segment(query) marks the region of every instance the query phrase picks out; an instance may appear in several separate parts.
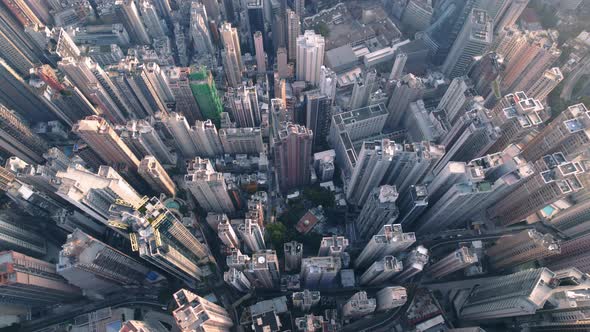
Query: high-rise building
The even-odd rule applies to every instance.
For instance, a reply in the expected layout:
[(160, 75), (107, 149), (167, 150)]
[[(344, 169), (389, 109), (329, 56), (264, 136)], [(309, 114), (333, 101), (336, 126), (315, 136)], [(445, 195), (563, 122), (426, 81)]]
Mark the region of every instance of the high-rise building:
[(590, 246), (590, 235), (589, 233), (564, 241), (560, 243), (560, 252), (554, 255), (547, 257), (544, 261), (547, 267), (554, 271), (558, 271), (572, 267), (576, 268), (583, 273), (588, 273), (590, 270), (590, 255), (588, 254)]
[(561, 51), (558, 47), (557, 37), (554, 32), (542, 30), (523, 33), (514, 37), (515, 44), (509, 58), (505, 59), (506, 65), (505, 72), (500, 83), (501, 92), (504, 93), (515, 91), (529, 91), (529, 88), (542, 78), (546, 70), (550, 68), (561, 55)]
[(464, 76), (454, 77), (437, 106), (437, 110), (444, 110), (448, 120), (452, 126), (460, 117), (468, 110), (472, 108), (469, 105), (470, 103), (476, 95), (476, 91), (473, 90), (473, 85), (472, 80)]
[(240, 248), (240, 241), (235, 230), (230, 221), (227, 217), (222, 218), (217, 226), (217, 234), (223, 244), (230, 249)]
[(405, 288), (400, 286), (389, 286), (391, 287), (386, 287), (377, 292), (376, 296), (377, 306), (376, 311), (385, 311), (393, 309), (399, 307), (403, 305), (407, 302), (407, 292)]
[(349, 107), (351, 109), (355, 109), (367, 106), (371, 94), (375, 85), (376, 78), (376, 74), (377, 74), (375, 69), (370, 69), (364, 74), (362, 79), (359, 78), (354, 84), (350, 100)]
[[(195, 52), (201, 55), (211, 54), (211, 53), (215, 52), (215, 48), (211, 39), (210, 28), (209, 30), (208, 10), (206, 10), (206, 5), (196, 2), (192, 2), (190, 5), (190, 18), (189, 33)], [(208, 1), (209, 4), (212, 1)]]
[(564, 78), (564, 76), (559, 68), (560, 67), (553, 67), (545, 71), (539, 80), (533, 81), (531, 85), (525, 89), (527, 96), (536, 99), (541, 100), (545, 100), (548, 95), (559, 85)]
[(407, 60), (407, 56), (405, 53), (401, 52), (395, 56), (395, 60), (393, 64), (391, 72), (389, 78), (389, 80), (398, 80), (402, 78), (404, 68)]
[(428, 250), (421, 245), (414, 249), (404, 258), (403, 263), (404, 270), (397, 275), (394, 280), (397, 282), (404, 282), (411, 278), (417, 274), (423, 271), (425, 265), (428, 263), (429, 259)]
[(399, 214), (396, 204), (396, 200), (398, 199), (398, 193), (395, 187), (396, 186), (384, 185), (379, 187), (375, 187), (368, 196), (367, 200), (362, 209), (356, 222), (356, 228), (359, 234), (360, 238), (366, 239), (371, 237), (377, 233), (385, 224), (393, 224), (396, 220)]
[(364, 286), (381, 284), (387, 281), (397, 274), (402, 271), (403, 267), (402, 262), (397, 260), (394, 256), (384, 256), (383, 258), (374, 262), (361, 276), (359, 280), (359, 283)]
[(331, 103), (329, 97), (316, 89), (308, 92), (304, 93), (305, 98), (306, 116), (306, 126), (313, 134), (313, 139), (312, 146), (314, 150), (324, 147), (327, 143), (326, 139), (329, 133), (331, 116)]
[(493, 23), (487, 12), (479, 9), (473, 9), (452, 47), (442, 67), (442, 72), (446, 75), (452, 78), (467, 74), (468, 70), (474, 61), (474, 57), (483, 55), (484, 51), (492, 44), (493, 32)]
[(157, 129), (146, 120), (129, 120), (125, 126), (116, 126), (115, 129), (121, 138), (138, 158), (142, 158), (149, 155), (153, 156), (161, 163), (167, 165), (176, 165), (176, 157), (164, 142)]
[(96, 174), (89, 171), (78, 165), (74, 166), (68, 167), (66, 171), (57, 172), (56, 179), (59, 184), (58, 195), (68, 202), (100, 222), (108, 224), (109, 215), (108, 211), (110, 206), (118, 199), (122, 200), (131, 204), (137, 204), (141, 201), (141, 197), (113, 168), (106, 166), (101, 166)]
[(537, 310), (542, 308), (546, 301), (558, 284), (555, 273), (545, 268), (531, 269), (518, 272), (508, 275), (485, 278), (474, 288), (458, 311), (458, 315), (462, 320), (479, 321), (487, 319), (520, 316), (533, 314)]
[(232, 267), (228, 271), (224, 272), (224, 281), (228, 284), (234, 287), (237, 291), (242, 292), (247, 292), (253, 287), (243, 272)]
[(156, 320), (147, 320), (143, 321), (135, 320), (128, 320), (123, 323), (121, 327), (120, 332), (164, 332), (168, 331), (166, 327), (160, 322)]
[(358, 206), (364, 205), (371, 191), (381, 183), (391, 163), (395, 148), (395, 143), (387, 139), (380, 141), (371, 142), (367, 141), (363, 142), (359, 155), (346, 191), (346, 197), (349, 202)]
[(431, 1), (421, 0), (411, 0), (407, 2), (406, 7), (403, 12), (402, 20), (401, 21), (403, 25), (407, 27), (413, 31), (423, 31), (427, 29), (430, 25), (433, 13), (433, 9)]
[(140, 163), (138, 170), (139, 175), (146, 181), (155, 192), (160, 193), (164, 193), (173, 198), (176, 194), (176, 186), (166, 171), (158, 161), (155, 157), (148, 155), (143, 158)]
[(141, 15), (141, 19), (145, 26), (146, 31), (151, 38), (161, 38), (165, 36), (165, 28), (164, 21), (160, 17), (154, 4), (152, 1), (145, 0), (140, 3), (139, 7)]
[(496, 32), (500, 32), (504, 30), (504, 28), (515, 25), (517, 21), (528, 4), (530, 0), (515, 0), (513, 1), (505, 1), (503, 5), (498, 8), (493, 18), (494, 20), (494, 27)]
[(293, 306), (298, 309), (304, 312), (307, 312), (311, 310), (311, 308), (319, 303), (321, 299), (320, 291), (310, 291), (306, 289), (301, 292), (293, 292), (292, 297)]
[(243, 271), (255, 288), (262, 288), (271, 289), (277, 287), (280, 281), (279, 265), (275, 250), (262, 250), (252, 255), (252, 259), (248, 263), (245, 270)]
[(416, 240), (415, 233), (404, 233), (400, 224), (393, 224), (391, 225), (385, 225), (377, 234), (372, 237), (357, 258), (355, 262), (355, 267), (364, 267), (370, 265), (368, 264), (389, 255), (393, 255), (401, 252), (413, 244)]
[(281, 191), (286, 191), (309, 183), (311, 175), (311, 162), (312, 148), (313, 132), (305, 127), (288, 122), (280, 124), (280, 130), (277, 134), (277, 140), (274, 147), (275, 153), (275, 166)]
[(34, 87), (29, 84), (23, 77), (10, 66), (7, 62), (0, 58), (0, 103), (9, 109), (16, 111), (21, 117), (31, 123), (35, 123), (41, 121), (52, 121), (58, 118), (56, 114), (60, 111), (39, 94), (34, 91)]
[(445, 154), (445, 150), (444, 146), (431, 143), (427, 141), (404, 144), (396, 144), (395, 152), (389, 169), (385, 177), (388, 184), (395, 185), (402, 198), (412, 185), (416, 185), (425, 181), (429, 181), (432, 171), (439, 161)]
[(296, 271), (300, 269), (303, 253), (303, 244), (294, 241), (284, 243), (285, 270), (287, 272), (292, 272)]
[(500, 238), (495, 245), (486, 250), (486, 254), (489, 258), (492, 265), (498, 269), (503, 269), (524, 263), (543, 258), (560, 253), (560, 247), (559, 240), (557, 240), (550, 234), (543, 234), (533, 229), (525, 230), (513, 236)]
[(0, 149), (8, 154), (16, 156), (30, 163), (44, 163), (43, 154), (50, 148), (43, 139), (37, 135), (14, 113), (0, 103)]
[(301, 33), (301, 29), (300, 16), (295, 12), (287, 8), (286, 18), (287, 34), (287, 39), (288, 57), (292, 62), (296, 61), (297, 47), (297, 40)]
[(27, 217), (18, 215), (9, 211), (2, 211), (0, 214), (0, 250), (13, 250), (37, 257), (42, 257), (47, 254), (47, 242), (36, 230), (28, 226), (25, 221)]
[[(184, 115), (189, 123), (193, 123), (198, 120), (204, 120), (190, 86), (190, 81), (189, 77), (191, 72), (191, 67), (171, 67), (166, 69), (167, 79), (175, 100), (176, 100), (175, 111)], [(194, 2), (191, 4), (199, 4)]]
[(231, 87), (236, 87), (242, 83), (242, 74), (239, 68), (239, 65), (237, 61), (237, 56), (234, 49), (229, 47), (221, 51), (221, 55), (223, 64), (223, 68), (227, 81), (228, 85)]
[(132, 170), (137, 170), (139, 164), (139, 160), (117, 134), (108, 122), (103, 118), (96, 116), (90, 116), (81, 120), (73, 126), (72, 131), (85, 141), (104, 161), (110, 164), (122, 164), (128, 167)]
[[(224, 49), (233, 49), (236, 58), (235, 63), (236, 61), (240, 74), (244, 69), (241, 53), (240, 42), (237, 30), (234, 26), (233, 28), (230, 22), (224, 22), (219, 29), (221, 39)], [(253, 30), (256, 31), (265, 31), (263, 30)]]
[(342, 308), (342, 315), (345, 317), (351, 319), (360, 318), (370, 314), (374, 312), (377, 306), (375, 298), (369, 298), (365, 291), (361, 291), (356, 293), (346, 302)]
[(238, 127), (254, 127), (260, 125), (260, 109), (259, 109), (257, 92), (255, 87), (249, 87), (245, 85), (241, 85), (234, 89), (229, 89), (226, 93), (225, 97), (228, 102), (232, 117)]
[(199, 153), (198, 155), (204, 157), (213, 157), (218, 156), (223, 154), (223, 149), (216, 126), (211, 120), (201, 121), (198, 120), (192, 128), (191, 128), (194, 133), (193, 139), (196, 146), (198, 147)]
[(266, 55), (264, 51), (263, 37), (261, 32), (260, 31), (256, 31), (253, 36), (254, 40), (256, 60), (257, 67), (258, 73), (262, 73), (265, 74), (266, 72)]
[(174, 294), (174, 299), (179, 307), (172, 312), (177, 324), (181, 331), (208, 331), (229, 332), (231, 327), (234, 325), (230, 315), (223, 307), (207, 300), (185, 289), (181, 289)]
[(501, 98), (501, 94), (498, 88), (500, 83), (499, 80), (504, 69), (504, 58), (499, 54), (495, 52), (489, 52), (484, 55), (475, 62), (474, 62), (468, 75), (473, 82), (474, 88), (477, 92), (477, 93), (485, 98), (491, 97), (499, 99)]
[(197, 202), (204, 210), (209, 212), (228, 213), (234, 212), (235, 208), (229, 193), (223, 174), (216, 172), (211, 164), (210, 160), (197, 157), (189, 163), (187, 171), (188, 173), (184, 179), (187, 187), (190, 191)]
[(310, 289), (322, 289), (335, 287), (337, 277), (342, 267), (341, 257), (326, 256), (324, 257), (310, 257), (302, 259), (301, 268), (301, 276), (304, 287)]
[(241, 253), (239, 249), (232, 249), (231, 254), (226, 257), (226, 264), (227, 264), (229, 268), (234, 268), (240, 271), (244, 271), (248, 266), (249, 263), (251, 259), (250, 256)]
[(329, 68), (322, 66), (320, 69), (320, 77), (319, 84), (318, 89), (319, 87), (321, 93), (327, 96), (330, 101), (330, 105), (333, 105), (336, 94), (337, 81), (337, 77), (336, 73)]
[(476, 253), (471, 249), (467, 247), (462, 246), (462, 247), (452, 252), (448, 255), (442, 258), (438, 261), (430, 266), (427, 271), (429, 276), (436, 279), (444, 277), (454, 272), (458, 271), (478, 262), (478, 257)]
[(170, 133), (175, 143), (177, 149), (177, 153), (186, 158), (191, 158), (197, 156), (201, 152), (200, 148), (196, 144), (195, 132), (191, 128), (186, 117), (178, 113), (173, 112), (168, 115), (163, 117), (162, 121), (164, 125)]
[(332, 181), (335, 170), (334, 157), (335, 159), (335, 152), (332, 148), (332, 150), (328, 150), (320, 152), (314, 153), (314, 168), (316, 172), (318, 178), (320, 182)]
[(223, 149), (226, 154), (251, 154), (256, 155), (264, 151), (264, 145), (262, 137), (262, 131), (258, 128), (228, 128), (219, 130), (219, 136)]
[(27, 75), (30, 69), (41, 63), (42, 54), (42, 50), (28, 34), (24, 31), (23, 26), (10, 11), (11, 6), (3, 6), (0, 10), (0, 41), (1, 49), (0, 56), (9, 66), (13, 68), (21, 75)]
[(318, 256), (328, 256), (341, 257), (344, 253), (349, 245), (349, 241), (346, 237), (334, 235), (330, 237), (323, 237), (321, 241), (320, 246), (318, 253)]
[(288, 57), (287, 50), (283, 47), (279, 47), (277, 51), (277, 70), (280, 78), (287, 78), (290, 76), (290, 72), (288, 64)]
[(534, 134), (539, 126), (543, 123), (545, 109), (540, 101), (529, 97), (523, 92), (515, 92), (517, 93), (507, 95), (496, 105), (492, 111), (492, 124), (500, 128), (500, 135), (496, 141), (487, 152), (488, 154), (498, 152), (504, 150), (509, 144), (519, 144), (527, 135)]
[(72, 284), (88, 292), (101, 294), (112, 293), (123, 290), (124, 286), (138, 285), (142, 283), (150, 270), (136, 260), (77, 229), (70, 235), (60, 251), (57, 272)]
[(586, 192), (582, 184), (587, 180), (590, 174), (576, 162), (572, 162), (567, 160), (562, 153), (558, 152), (550, 155), (546, 155), (535, 163), (534, 168), (535, 174), (526, 178), (520, 185), (510, 192), (502, 196), (497, 203), (488, 208), (488, 215), (495, 220), (500, 225), (510, 225), (524, 220), (545, 208), (578, 192)]
[(263, 251), (266, 247), (264, 239), (264, 235), (262, 227), (254, 220), (250, 219), (244, 219), (243, 223), (238, 225), (237, 230), (240, 235), (240, 237), (244, 242), (248, 249), (253, 253)]
[(191, 68), (191, 73), (189, 77), (191, 89), (196, 100), (202, 115), (207, 119), (211, 120), (218, 125), (219, 121), (219, 115), (223, 110), (221, 101), (218, 95), (216, 87), (211, 72), (204, 67), (198, 68)]
[[(249, 35), (252, 36), (255, 31), (261, 31), (265, 38), (265, 48), (270, 49), (266, 35), (265, 22), (270, 20), (271, 8), (269, 8), (270, 3), (266, 2), (262, 0), (247, 0), (245, 3), (247, 18), (248, 27), (250, 32)], [(253, 40), (250, 38), (250, 47), (253, 52), (254, 49)]]
[(386, 126), (392, 129), (399, 129), (403, 119), (408, 115), (406, 114), (410, 103), (422, 98), (425, 90), (425, 86), (421, 79), (411, 74), (407, 74), (399, 80), (395, 82), (394, 89), (391, 97), (387, 106), (389, 113), (386, 123)]
[(491, 117), (487, 109), (473, 109), (461, 116), (444, 138), (442, 143), (446, 145), (446, 153), (439, 161), (433, 171), (436, 175), (449, 161), (466, 162), (481, 157), (489, 150), (499, 137), (499, 129), (492, 124)]
[[(211, 272), (201, 267), (214, 262), (208, 247), (197, 239), (169, 209), (155, 197), (149, 199), (145, 197), (140, 203), (130, 207), (126, 204), (111, 207), (111, 213), (117, 218), (117, 222), (127, 226), (130, 230), (129, 236), (132, 250), (139, 252), (139, 256), (151, 264), (183, 281), (194, 288), (196, 282)], [(116, 211), (121, 213), (115, 214)]]
[(320, 75), (320, 69), (323, 64), (325, 44), (324, 37), (316, 33), (312, 30), (308, 30), (302, 35), (297, 37), (296, 44), (297, 51), (296, 56), (296, 76), (298, 80), (306, 81), (313, 85), (317, 85), (319, 83)]
[(556, 152), (562, 152), (566, 158), (573, 158), (585, 150), (590, 142), (590, 135), (588, 131), (590, 128), (590, 112), (583, 103), (570, 106), (560, 114), (546, 126), (530, 141), (523, 148), (522, 155), (526, 160), (535, 161), (548, 154)]
[(143, 21), (135, 2), (128, 0), (117, 0), (115, 3), (115, 12), (121, 22), (122, 22), (132, 41), (138, 44), (143, 44), (145, 45), (150, 44), (151, 39), (143, 23)]
[(57, 274), (55, 265), (41, 260), (30, 257), (15, 251), (4, 251), (0, 253), (0, 290), (3, 302), (30, 307), (35, 307), (71, 301), (81, 296), (80, 290), (76, 287), (69, 284), (64, 278)]
[(399, 208), (399, 215), (396, 222), (402, 225), (403, 228), (410, 229), (414, 229), (414, 224), (418, 218), (428, 207), (428, 191), (426, 185), (412, 185), (399, 201), (397, 205)]

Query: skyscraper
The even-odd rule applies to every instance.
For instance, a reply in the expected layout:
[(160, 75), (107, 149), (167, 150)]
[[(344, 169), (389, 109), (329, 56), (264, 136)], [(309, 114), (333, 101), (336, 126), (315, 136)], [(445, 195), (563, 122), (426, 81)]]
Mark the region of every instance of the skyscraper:
[(543, 100), (563, 81), (564, 77), (559, 67), (553, 67), (545, 71), (539, 80), (534, 81), (526, 89), (527, 96), (529, 96), (534, 99)]
[(246, 264), (246, 268), (243, 272), (253, 285), (256, 288), (260, 288), (271, 289), (277, 287), (280, 281), (279, 265), (275, 250), (262, 250), (252, 255), (252, 259)]
[(285, 270), (287, 272), (292, 272), (296, 271), (300, 269), (303, 252), (303, 244), (293, 241), (284, 243)]
[(184, 176), (186, 185), (199, 205), (207, 212), (230, 213), (236, 210), (228, 192), (228, 188), (224, 178), (223, 174), (216, 172), (209, 160), (197, 157), (189, 163), (187, 170), (188, 174)]
[(331, 116), (331, 105), (330, 98), (316, 89), (305, 93), (306, 121), (306, 128), (310, 129), (313, 134), (313, 139), (312, 146), (314, 150), (318, 150), (323, 147), (325, 147), (327, 143), (326, 139), (329, 133)]
[(19, 252), (38, 257), (42, 257), (47, 254), (47, 244), (45, 238), (39, 235), (37, 231), (27, 225), (24, 221), (26, 217), (9, 211), (2, 211), (0, 214), (0, 250), (16, 250)]
[(562, 152), (566, 158), (574, 158), (586, 148), (590, 142), (590, 137), (588, 130), (590, 127), (590, 114), (585, 105), (580, 103), (580, 104), (571, 105), (546, 126), (530, 141), (523, 147), (522, 156), (527, 160), (534, 161), (539, 159), (545, 155), (556, 152)]
[(404, 258), (403, 263), (404, 270), (397, 275), (394, 279), (397, 282), (402, 282), (406, 281), (422, 271), (429, 260), (428, 250), (424, 247), (420, 245), (414, 249)]
[(354, 84), (350, 101), (349, 108), (351, 109), (355, 109), (366, 106), (368, 105), (370, 95), (373, 90), (375, 84), (376, 76), (376, 70), (372, 69), (365, 72), (362, 80), (360, 79)]
[(232, 267), (228, 271), (224, 272), (224, 281), (235, 288), (238, 292), (248, 292), (252, 287), (252, 285), (243, 272)]
[(386, 224), (393, 224), (397, 219), (399, 212), (396, 203), (398, 197), (398, 193), (395, 187), (396, 186), (384, 185), (379, 187), (375, 187), (371, 192), (366, 201), (356, 222), (356, 228), (360, 237), (364, 239), (369, 238), (374, 235)]
[(428, 193), (426, 185), (412, 185), (398, 203), (399, 211), (399, 216), (396, 221), (398, 223), (407, 229), (414, 229), (413, 225), (417, 218), (428, 208)]
[(173, 311), (173, 315), (181, 331), (210, 331), (229, 332), (233, 324), (230, 314), (224, 308), (197, 295), (185, 289), (182, 289), (174, 293), (174, 299), (179, 307)]
[(312, 145), (313, 135), (312, 131), (303, 126), (286, 122), (281, 124), (280, 130), (277, 134), (274, 150), (275, 150), (275, 165), (281, 191), (286, 191), (309, 183), (311, 174), (311, 165)]
[(141, 177), (146, 181), (155, 192), (160, 193), (164, 193), (173, 198), (176, 194), (176, 186), (166, 171), (154, 156), (148, 155), (142, 159), (138, 168), (138, 172)]
[(320, 291), (310, 291), (306, 289), (301, 292), (293, 292), (292, 297), (293, 306), (298, 309), (304, 312), (307, 312), (311, 310), (311, 308), (319, 303), (321, 299)]
[(232, 117), (238, 127), (254, 127), (260, 124), (260, 111), (259, 109), (257, 92), (255, 87), (249, 87), (245, 85), (240, 85), (234, 89), (229, 89), (226, 93), (226, 99), (228, 102)]
[(478, 321), (486, 319), (520, 316), (533, 314), (537, 309), (541, 309), (558, 284), (555, 278), (555, 273), (545, 268), (529, 269), (508, 275), (485, 278), (475, 287), (459, 310), (458, 314), (461, 319), (472, 321)]
[(370, 314), (375, 311), (376, 307), (376, 300), (373, 298), (369, 298), (365, 291), (361, 291), (354, 294), (344, 305), (342, 309), (342, 313), (344, 317), (349, 318), (360, 318)]
[(71, 301), (81, 296), (80, 290), (76, 287), (69, 284), (64, 278), (57, 274), (55, 265), (41, 260), (30, 257), (15, 251), (4, 251), (0, 253), (0, 290), (4, 302), (17, 305), (21, 305), (29, 307), (38, 307)]
[(66, 171), (57, 172), (56, 176), (59, 186), (58, 195), (68, 202), (100, 222), (107, 224), (109, 217), (108, 210), (110, 205), (114, 203), (118, 198), (130, 204), (137, 204), (141, 201), (141, 197), (113, 168), (106, 166), (100, 166), (97, 175), (91, 172), (78, 165), (74, 166), (68, 167)]
[(132, 41), (138, 44), (150, 44), (151, 40), (145, 27), (143, 24), (140, 14), (135, 2), (130, 0), (117, 0), (115, 3), (115, 11), (119, 19), (124, 25)]
[(422, 31), (427, 29), (430, 25), (433, 13), (432, 3), (430, 1), (420, 0), (409, 0), (403, 13), (402, 19), (402, 23), (413, 31)]
[(377, 234), (372, 237), (357, 258), (354, 263), (356, 267), (363, 267), (367, 266), (371, 263), (386, 256), (399, 253), (411, 246), (416, 240), (415, 233), (404, 233), (400, 224), (384, 225), (381, 230)]
[(326, 256), (324, 257), (310, 257), (302, 259), (301, 268), (301, 277), (304, 287), (311, 289), (316, 289), (331, 288), (336, 286), (336, 279), (342, 267), (341, 257)]
[(138, 158), (142, 158), (148, 155), (152, 155), (161, 163), (165, 165), (171, 165), (176, 164), (176, 157), (170, 150), (162, 138), (160, 133), (152, 124), (145, 120), (129, 120), (126, 125), (115, 126), (115, 129), (123, 141), (132, 151)]
[(255, 53), (258, 73), (266, 73), (266, 55), (264, 51), (263, 37), (261, 32), (257, 30), (254, 34)]
[(501, 151), (511, 144), (519, 144), (526, 136), (536, 132), (536, 130), (543, 122), (546, 117), (545, 114), (546, 111), (540, 101), (529, 97), (523, 92), (517, 92), (515, 93), (506, 95), (494, 108), (491, 113), (493, 125), (500, 128), (499, 136), (495, 143), (487, 151), (488, 154)]
[(149, 269), (134, 259), (77, 229), (69, 235), (67, 241), (63, 246), (59, 256), (59, 261), (57, 265), (57, 272), (71, 283), (90, 293), (106, 294), (124, 290), (123, 286), (139, 285), (144, 281), (148, 273)]
[(307, 30), (302, 36), (297, 37), (296, 44), (297, 51), (296, 56), (296, 75), (297, 79), (311, 83), (313, 85), (317, 85), (320, 78), (320, 69), (323, 64), (325, 43), (324, 39), (321, 35), (317, 34), (312, 30)]
[(240, 237), (244, 242), (247, 247), (251, 253), (255, 253), (263, 250), (266, 248), (264, 239), (264, 235), (262, 227), (254, 220), (246, 218), (242, 223), (238, 225), (237, 230), (240, 235)]
[(330, 104), (333, 104), (336, 94), (337, 81), (337, 77), (336, 73), (329, 68), (322, 66), (320, 69), (320, 75), (319, 88), (321, 93), (327, 96), (330, 101)]
[(391, 163), (395, 148), (395, 144), (387, 139), (380, 141), (371, 142), (367, 141), (363, 142), (359, 155), (346, 191), (346, 197), (349, 202), (358, 206), (362, 206), (365, 202), (371, 191), (379, 185), (383, 179)]
[(407, 300), (407, 292), (405, 288), (400, 286), (392, 286), (390, 287), (386, 287), (377, 292), (376, 296), (377, 304), (377, 311), (383, 311), (390, 310), (397, 307), (401, 306), (405, 304)]
[(349, 244), (349, 242), (347, 238), (343, 236), (338, 236), (334, 235), (330, 237), (323, 237), (321, 241), (320, 246), (318, 253), (318, 256), (329, 256), (340, 257), (343, 255)]
[[(235, 62), (237, 63), (240, 74), (244, 69), (241, 54), (240, 42), (237, 30), (234, 26), (233, 28), (230, 22), (224, 22), (219, 29), (222, 43), (225, 49), (233, 49), (236, 58)], [(252, 33), (256, 31), (265, 31), (263, 30), (254, 30)]]
[(428, 268), (427, 272), (429, 276), (436, 279), (444, 277), (454, 272), (458, 271), (478, 262), (478, 258), (476, 253), (468, 247), (463, 246), (456, 250), (452, 252), (448, 255), (442, 258)]
[(560, 247), (559, 240), (557, 240), (550, 234), (543, 234), (533, 229), (529, 229), (518, 233), (513, 236), (500, 238), (495, 245), (486, 250), (486, 254), (489, 258), (492, 265), (497, 269), (505, 269), (520, 264), (543, 258), (560, 253)]
[(476, 95), (476, 91), (473, 90), (473, 84), (471, 80), (465, 76), (460, 76), (454, 78), (437, 106), (437, 110), (444, 110), (450, 124), (454, 125), (458, 118), (460, 118), (469, 107), (470, 103)]
[(540, 211), (547, 206), (578, 192), (586, 192), (582, 184), (584, 183), (590, 175), (578, 163), (572, 162), (567, 160), (562, 153), (558, 152), (550, 155), (546, 155), (535, 163), (534, 168), (535, 174), (526, 178), (521, 185), (502, 197), (499, 201), (488, 209), (488, 215), (495, 220), (500, 225), (510, 225), (519, 222)]
[(407, 60), (407, 56), (405, 53), (401, 52), (395, 56), (395, 60), (393, 64), (391, 72), (389, 78), (389, 80), (398, 80), (402, 77), (405, 64)]
[(410, 103), (416, 101), (424, 95), (425, 86), (421, 79), (411, 74), (407, 74), (399, 80), (395, 82), (393, 93), (387, 106), (389, 113), (386, 123), (386, 126), (392, 129), (399, 129), (403, 119), (407, 116), (407, 111)]
[[(129, 235), (132, 250), (138, 252), (141, 258), (183, 281), (194, 288), (196, 281), (207, 275), (209, 271), (200, 267), (214, 262), (207, 246), (199, 241), (165, 205), (154, 197), (150, 199), (145, 197), (140, 203), (131, 208), (124, 205), (119, 209), (124, 212), (117, 216), (121, 222), (128, 225), (131, 231)], [(151, 224), (148, 219), (152, 220)]]
[(144, 0), (139, 5), (140, 9), (142, 22), (145, 24), (146, 31), (151, 38), (161, 38), (165, 36), (165, 27), (155, 6), (150, 0)]
[(43, 154), (50, 148), (43, 139), (37, 135), (15, 114), (8, 109), (4, 105), (0, 104), (0, 150), (11, 155), (14, 155), (30, 163), (44, 163)]
[(203, 4), (196, 2), (192, 2), (190, 5), (190, 22), (189, 33), (196, 53), (203, 55), (215, 52), (215, 48), (212, 41), (209, 27), (208, 12)]
[(223, 64), (223, 68), (227, 81), (228, 85), (232, 87), (237, 87), (242, 81), (242, 76), (241, 72), (239, 68), (239, 64), (237, 61), (238, 58), (236, 54), (235, 49), (228, 47), (221, 51), (221, 53)]
[(228, 128), (219, 130), (219, 136), (223, 149), (226, 154), (251, 154), (255, 155), (264, 151), (264, 145), (262, 135), (262, 131), (258, 128)]
[(482, 55), (487, 47), (492, 44), (493, 32), (493, 24), (487, 12), (482, 10), (474, 9), (471, 13), (454, 43), (442, 67), (442, 72), (452, 78), (466, 74), (474, 60), (474, 57)]
[(513, 1), (505, 1), (505, 5), (499, 8), (494, 18), (494, 24), (496, 32), (501, 32), (506, 27), (514, 25), (517, 21), (528, 4), (530, 0), (515, 0)]
[(289, 60), (294, 61), (296, 60), (297, 48), (297, 40), (301, 33), (301, 29), (300, 16), (295, 12), (287, 8), (286, 18), (287, 34), (287, 40), (288, 56)]
[(202, 115), (207, 119), (212, 120), (215, 124), (219, 124), (220, 114), (223, 110), (221, 101), (218, 95), (217, 91), (211, 72), (204, 67), (198, 68), (191, 68), (190, 81), (190, 86), (198, 105)]
[(187, 119), (189, 123), (193, 123), (197, 120), (204, 120), (203, 116), (200, 111), (199, 107), (191, 90), (189, 77), (191, 69), (188, 67), (172, 67), (166, 69), (166, 72), (169, 85), (176, 101), (175, 111), (184, 115)]
[(402, 271), (403, 267), (402, 262), (397, 260), (394, 256), (384, 256), (383, 258), (376, 261), (362, 274), (359, 280), (359, 283), (364, 286), (374, 285), (378, 285), (386, 282), (390, 279), (397, 274)]

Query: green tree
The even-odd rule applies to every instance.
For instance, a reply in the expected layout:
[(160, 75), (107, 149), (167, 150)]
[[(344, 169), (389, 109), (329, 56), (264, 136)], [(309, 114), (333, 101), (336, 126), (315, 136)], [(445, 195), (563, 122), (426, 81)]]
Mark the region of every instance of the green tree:
[(286, 241), (287, 227), (283, 224), (279, 222), (277, 222), (266, 225), (267, 236), (275, 249), (279, 249), (283, 247), (283, 245)]
[(327, 24), (323, 22), (319, 22), (314, 28), (314, 31), (319, 34), (326, 38), (329, 36), (330, 30)]

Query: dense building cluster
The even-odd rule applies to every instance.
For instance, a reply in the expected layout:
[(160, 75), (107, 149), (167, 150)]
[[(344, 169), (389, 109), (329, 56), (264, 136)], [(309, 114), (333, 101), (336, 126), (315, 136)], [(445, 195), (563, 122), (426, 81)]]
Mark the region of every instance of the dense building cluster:
[(590, 329), (590, 110), (590, 33), (585, 30), (590, 4), (582, 0), (391, 0), (387, 1), (285, 0), (0, 0), (0, 329), (43, 332), (290, 331), (319, 332), (382, 331), (585, 331)]

